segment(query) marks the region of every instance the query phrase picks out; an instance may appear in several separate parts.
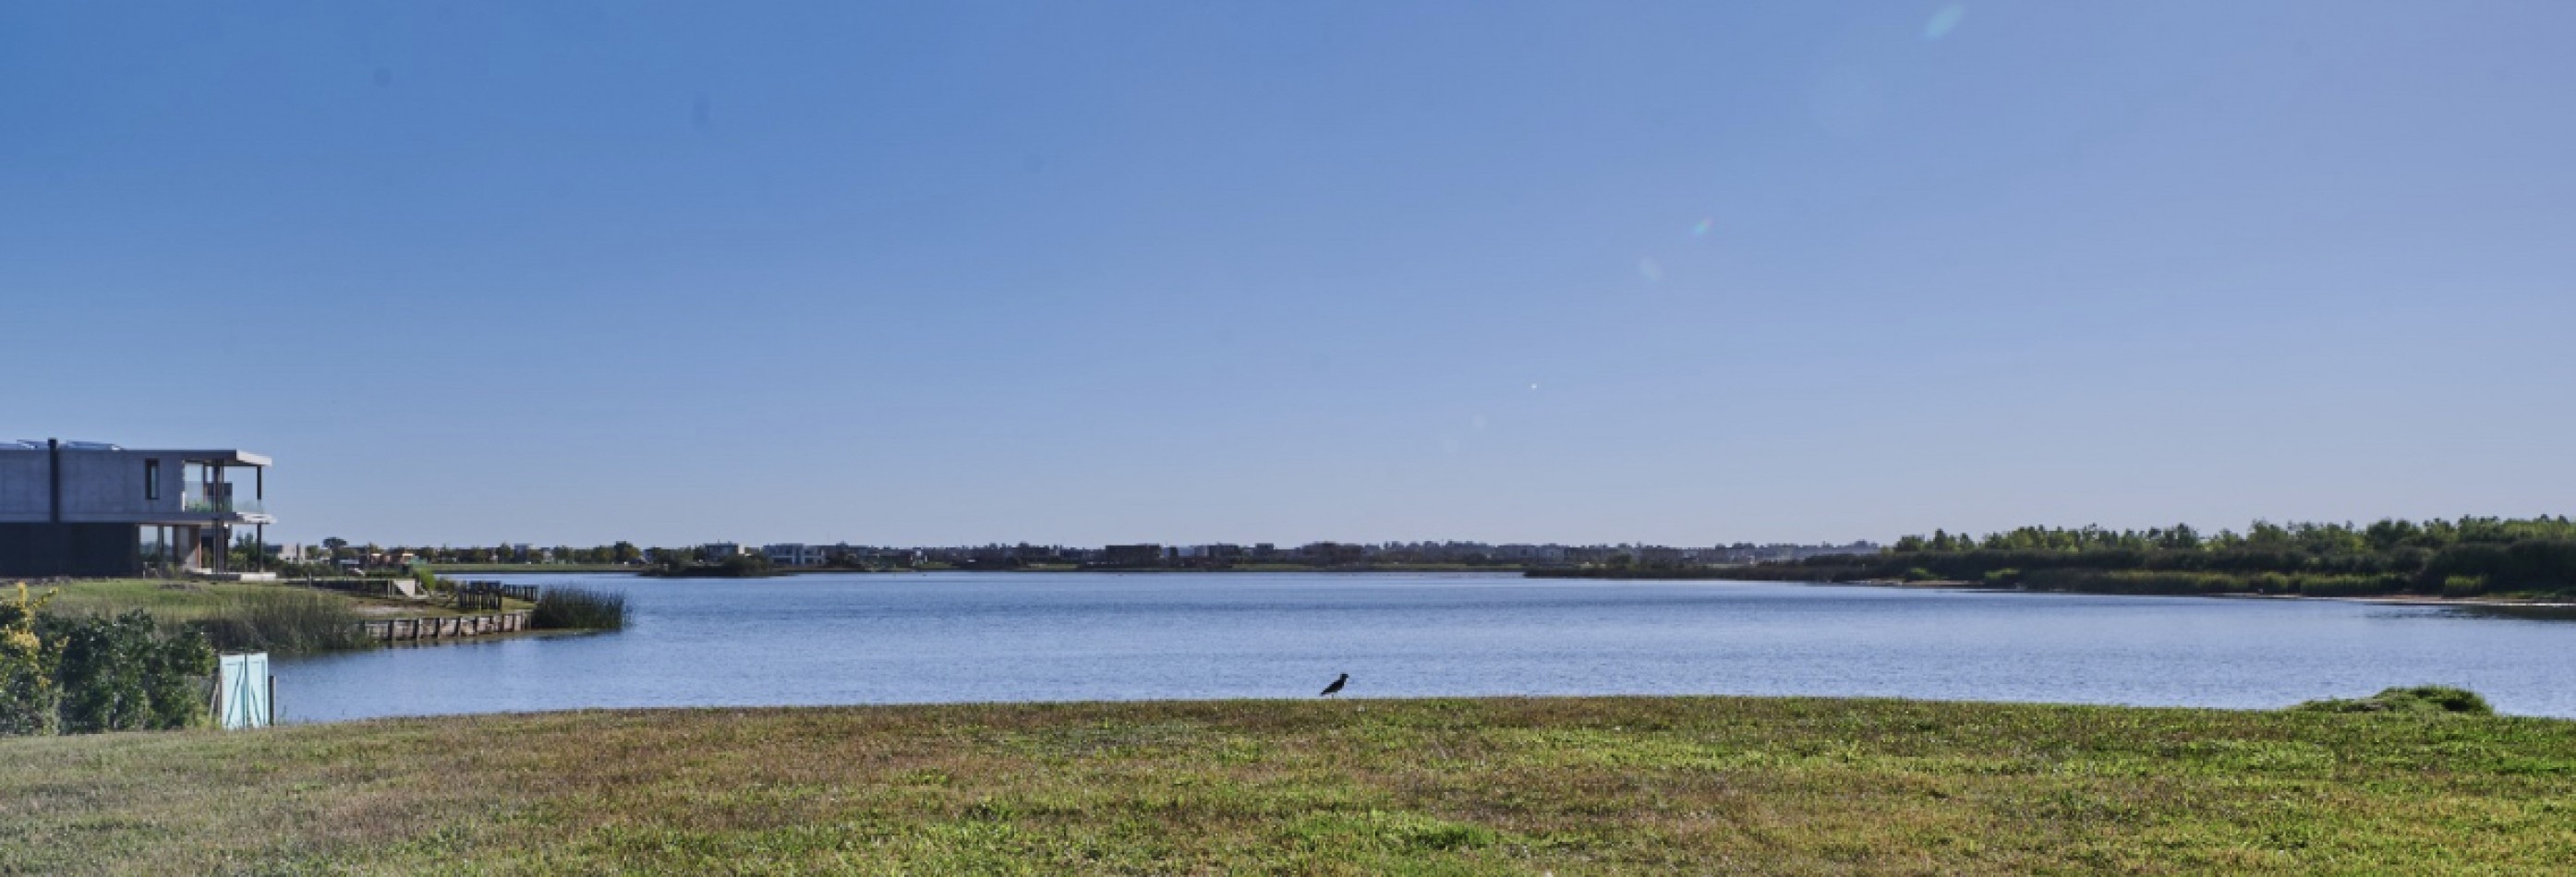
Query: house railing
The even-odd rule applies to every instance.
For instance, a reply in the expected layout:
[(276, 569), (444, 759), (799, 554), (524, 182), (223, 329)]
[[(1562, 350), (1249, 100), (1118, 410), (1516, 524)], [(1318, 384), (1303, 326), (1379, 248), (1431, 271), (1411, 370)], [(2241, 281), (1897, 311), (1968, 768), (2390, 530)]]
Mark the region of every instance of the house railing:
[(210, 496), (191, 492), (182, 496), (182, 509), (185, 513), (198, 514), (264, 514), (264, 505), (259, 499), (224, 496)]

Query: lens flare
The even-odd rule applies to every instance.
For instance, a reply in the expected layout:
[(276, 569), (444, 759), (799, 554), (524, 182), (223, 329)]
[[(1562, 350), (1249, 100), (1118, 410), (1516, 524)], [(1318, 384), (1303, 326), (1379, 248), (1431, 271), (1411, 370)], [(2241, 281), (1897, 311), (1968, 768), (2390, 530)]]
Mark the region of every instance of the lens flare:
[(1712, 230), (1714, 221), (1712, 217), (1700, 219), (1691, 229), (1691, 236), (1696, 237), (1704, 237)]
[(1933, 14), (1923, 27), (1922, 38), (1927, 41), (1936, 41), (1945, 37), (1961, 23), (1967, 11), (1964, 5), (1954, 4), (1944, 7)]

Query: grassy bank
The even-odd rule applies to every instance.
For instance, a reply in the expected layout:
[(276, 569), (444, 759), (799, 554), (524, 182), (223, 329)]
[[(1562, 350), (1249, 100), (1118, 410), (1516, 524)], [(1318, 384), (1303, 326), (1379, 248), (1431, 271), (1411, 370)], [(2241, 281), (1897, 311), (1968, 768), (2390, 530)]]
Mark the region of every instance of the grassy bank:
[(446, 577), (482, 574), (568, 574), (635, 573), (644, 568), (639, 565), (607, 563), (601, 564), (579, 563), (439, 563), (432, 566), (439, 575)]
[[(401, 616), (450, 616), (466, 614), (439, 603), (359, 594), (307, 587), (290, 582), (218, 582), (139, 579), (81, 579), (29, 585), (35, 592), (59, 591), (49, 609), (55, 613), (110, 615), (133, 609), (146, 610), (164, 622), (187, 622), (230, 613), (246, 601), (277, 593), (310, 594), (364, 617)], [(530, 608), (526, 601), (509, 600), (506, 609)]]
[(37, 591), (58, 590), (49, 610), (61, 614), (112, 615), (132, 609), (146, 610), (165, 623), (179, 623), (221, 616), (236, 611), (243, 603), (276, 593), (312, 594), (319, 600), (344, 607), (356, 614), (446, 615), (454, 611), (423, 603), (316, 589), (280, 582), (210, 582), (138, 579), (81, 579), (30, 586)]
[(1998, 570), (1970, 578), (1914, 567), (1890, 573), (1882, 564), (1762, 564), (1730, 566), (1609, 568), (1597, 567), (1534, 569), (1524, 574), (1531, 578), (1626, 580), (1722, 580), (1962, 588), (2142, 596), (2239, 596), (2432, 599), (2499, 603), (2555, 603), (2576, 596), (2566, 591), (2490, 589), (2481, 581), (2455, 588), (2425, 588), (2404, 577), (2324, 574), (2236, 573), (2088, 569)]
[(1236, 702), (594, 712), (386, 721), (232, 734), (190, 732), (0, 741), (0, 872), (411, 871), (757, 873), (831, 868), (863, 873), (1117, 873), (1121, 872), (1482, 873), (2210, 871), (2539, 872), (2576, 859), (2576, 721), (1792, 699), (1550, 699), (1510, 700)]
[[(360, 619), (396, 617), (448, 617), (467, 614), (442, 603), (348, 593), (281, 582), (208, 582), (135, 579), (87, 579), (51, 583), (33, 588), (34, 592), (58, 591), (45, 611), (51, 615), (112, 617), (130, 610), (148, 611), (159, 623), (172, 627), (192, 627), (206, 632), (220, 649), (263, 650), (285, 653), (314, 652), (368, 647), (374, 643), (356, 630)], [(502, 608), (509, 610), (529, 609), (532, 603), (508, 599)]]

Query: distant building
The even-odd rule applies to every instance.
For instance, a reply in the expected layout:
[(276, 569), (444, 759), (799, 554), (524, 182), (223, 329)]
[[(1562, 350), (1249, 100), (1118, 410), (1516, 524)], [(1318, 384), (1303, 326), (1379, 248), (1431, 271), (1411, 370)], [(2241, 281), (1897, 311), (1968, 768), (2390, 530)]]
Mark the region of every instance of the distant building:
[(1296, 551), (1300, 556), (1311, 562), (1334, 563), (1352, 563), (1366, 559), (1369, 553), (1368, 546), (1355, 544), (1328, 542), (1316, 542), (1302, 546)]
[(1110, 565), (1131, 566), (1156, 565), (1164, 560), (1165, 554), (1163, 546), (1156, 544), (1132, 544), (1128, 545), (1109, 545), (1104, 547), (1102, 553), (1103, 562)]
[(728, 558), (746, 555), (753, 553), (740, 543), (730, 542), (716, 542), (702, 545), (699, 550), (702, 557), (709, 562), (719, 562)]
[(1681, 565), (1685, 558), (1683, 551), (1676, 548), (1653, 546), (1640, 546), (1634, 550), (1636, 561), (1641, 564), (1659, 566)]
[(763, 546), (762, 553), (774, 567), (817, 567), (827, 565), (836, 551), (847, 551), (847, 546), (839, 546), (797, 543), (779, 543)]
[[(257, 545), (265, 545), (264, 526), (275, 521), (262, 507), (267, 457), (238, 450), (133, 450), (110, 444), (47, 440), (0, 442), (0, 576), (135, 576), (154, 566), (217, 578), (265, 578), (268, 573), (230, 570), (229, 552), (235, 527), (251, 527)], [(236, 482), (242, 470), (249, 470), (248, 484)]]

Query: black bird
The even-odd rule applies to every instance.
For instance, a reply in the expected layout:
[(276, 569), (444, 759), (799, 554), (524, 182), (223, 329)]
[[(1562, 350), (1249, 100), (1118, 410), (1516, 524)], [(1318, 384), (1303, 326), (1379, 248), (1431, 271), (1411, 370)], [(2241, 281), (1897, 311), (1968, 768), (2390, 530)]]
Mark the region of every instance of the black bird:
[(1343, 673), (1335, 680), (1322, 690), (1319, 696), (1332, 696), (1342, 691), (1349, 678), (1349, 674)]

